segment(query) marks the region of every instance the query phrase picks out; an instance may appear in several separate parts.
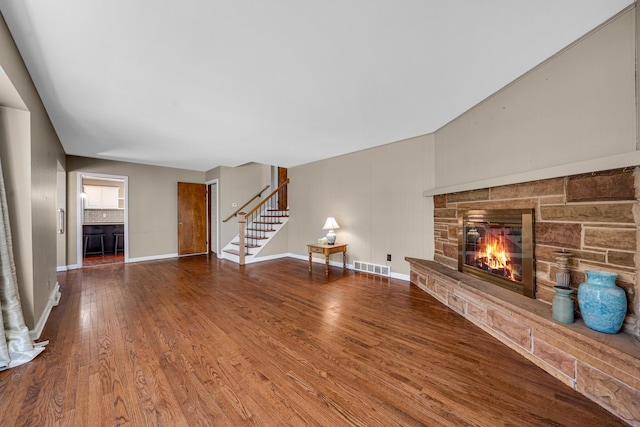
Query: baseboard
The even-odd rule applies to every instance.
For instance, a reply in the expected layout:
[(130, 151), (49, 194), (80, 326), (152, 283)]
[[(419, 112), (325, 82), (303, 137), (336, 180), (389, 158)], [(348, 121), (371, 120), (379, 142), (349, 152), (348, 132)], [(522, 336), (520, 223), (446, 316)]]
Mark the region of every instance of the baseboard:
[(32, 340), (35, 341), (39, 339), (42, 332), (45, 326), (52, 309), (55, 306), (57, 306), (60, 300), (61, 296), (59, 283), (57, 281), (51, 293), (46, 306), (35, 328), (29, 331), (29, 334)]
[(171, 254), (167, 254), (150, 256), (144, 257), (130, 258), (124, 261), (127, 263), (132, 263), (148, 261), (162, 260), (172, 258), (176, 258), (179, 256), (176, 252)]
[(248, 264), (266, 261), (288, 257), (288, 254), (284, 253), (281, 254), (269, 255), (261, 257), (256, 258), (246, 259), (246, 264)]
[[(392, 271), (390, 275), (391, 278), (397, 279), (409, 282), (410, 280), (410, 274), (405, 274), (395, 273)], [(306, 261), (308, 262), (308, 255), (303, 255), (288, 253), (287, 256), (293, 258)], [(325, 259), (320, 257), (313, 257), (312, 262), (316, 263), (325, 264)], [(343, 266), (342, 262), (338, 261), (329, 261), (330, 266), (341, 267)], [(345, 268), (352, 270), (354, 269), (353, 264), (347, 264)]]
[[(125, 259), (124, 263), (132, 263), (148, 261), (160, 260), (174, 258), (178, 257), (177, 252), (172, 254), (167, 254), (151, 256), (134, 258)], [(80, 264), (72, 264), (74, 265), (69, 265), (65, 267), (57, 267), (57, 271), (59, 272), (77, 269), (83, 268)]]
[[(252, 259), (246, 263), (248, 264), (283, 258), (288, 257), (306, 261), (308, 261), (308, 255), (302, 255), (291, 253), (281, 253)], [(149, 261), (160, 260), (172, 258), (177, 258), (179, 254), (176, 253), (172, 254), (168, 254), (144, 257), (132, 258), (124, 261), (127, 263), (131, 263)], [(389, 277), (410, 282), (410, 275), (406, 274), (395, 273), (392, 271)], [(81, 268), (78, 264), (62, 267), (58, 267), (58, 271), (63, 271)], [(319, 263), (323, 264), (326, 262), (321, 258), (315, 257), (311, 260), (315, 263)], [(342, 263), (338, 261), (330, 261), (331, 266), (341, 267)], [(216, 253), (217, 259), (227, 259), (223, 253), (217, 254)], [(347, 264), (347, 268), (353, 270), (353, 264)], [(60, 268), (64, 268), (66, 270), (60, 270)]]
[(405, 281), (410, 282), (410, 276), (409, 274), (405, 274), (395, 273), (392, 271), (390, 275), (390, 277), (401, 280)]
[[(306, 261), (308, 262), (309, 258), (308, 255), (302, 255), (290, 253), (288, 253), (287, 256), (293, 258)], [(312, 260), (313, 263), (325, 264), (325, 259), (323, 258), (317, 257), (313, 257)], [(330, 266), (341, 267), (343, 266), (343, 263), (339, 261), (334, 261), (330, 260), (329, 263)], [(352, 270), (354, 265), (350, 264), (346, 264), (346, 268)]]
[(298, 254), (288, 253), (287, 252), (287, 257), (293, 258), (301, 260), (307, 260), (308, 262), (308, 256), (303, 256)]
[(69, 267), (67, 266), (57, 266), (56, 268), (56, 272), (63, 272), (68, 271)]

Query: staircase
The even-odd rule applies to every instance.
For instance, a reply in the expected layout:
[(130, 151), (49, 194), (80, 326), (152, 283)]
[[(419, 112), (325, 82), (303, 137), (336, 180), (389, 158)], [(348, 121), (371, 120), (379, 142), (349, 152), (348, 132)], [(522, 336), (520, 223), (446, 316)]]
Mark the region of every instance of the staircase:
[(289, 180), (286, 180), (282, 185), (256, 206), (247, 213), (240, 212), (237, 214), (239, 230), (238, 235), (222, 249), (223, 258), (236, 262), (242, 265), (253, 262), (260, 252), (288, 221), (289, 217), (288, 207), (282, 205), (282, 199), (286, 200), (286, 191)]

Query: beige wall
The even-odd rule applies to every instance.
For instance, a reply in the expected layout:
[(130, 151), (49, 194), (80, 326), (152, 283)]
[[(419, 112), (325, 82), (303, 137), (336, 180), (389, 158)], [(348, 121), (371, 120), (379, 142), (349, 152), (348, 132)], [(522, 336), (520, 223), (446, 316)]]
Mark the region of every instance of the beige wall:
[(57, 176), (58, 162), (64, 165), (65, 157), (62, 147), (53, 129), (45, 112), (41, 115), (31, 113), (31, 137), (32, 145), (31, 160), (33, 241), (34, 277), (34, 314), (43, 313), (48, 303), (57, 281), (57, 205), (56, 201), (57, 189)]
[(635, 10), (630, 10), (528, 73), (504, 89), (473, 108), (436, 132), (436, 187), (442, 187), (530, 171), (618, 154), (636, 151), (635, 66)]
[(285, 255), (289, 252), (288, 247), (289, 240), (288, 233), (288, 223), (286, 223), (261, 251), (256, 255), (255, 259), (260, 261), (260, 258)]
[[(4, 20), (0, 20), (0, 65), (26, 107), (29, 113), (12, 113), (5, 111), (3, 115), (4, 126), (14, 130), (19, 129), (20, 136), (16, 139), (7, 140), (5, 151), (11, 144), (15, 150), (13, 159), (23, 170), (12, 172), (7, 179), (9, 188), (21, 187), (22, 192), (12, 194), (13, 202), (23, 211), (15, 221), (19, 221), (15, 228), (12, 226), (14, 245), (18, 246), (16, 263), (22, 271), (19, 286), (25, 320), (28, 327), (33, 328), (43, 321), (42, 317), (45, 313), (56, 284), (56, 212), (57, 172), (58, 164), (65, 166), (65, 157), (64, 152), (28, 72), (15, 45)], [(20, 183), (13, 182), (17, 177), (16, 173), (22, 175)], [(24, 114), (28, 115), (28, 133), (26, 129)]]
[[(409, 274), (409, 266), (404, 260), (405, 256), (433, 259), (433, 236), (432, 199), (422, 197), (422, 191), (433, 184), (433, 134), (408, 140), (296, 167), (289, 169), (289, 190), (290, 220), (288, 224), (289, 252), (306, 256), (308, 243), (313, 243), (327, 234), (322, 228), (327, 216), (334, 216), (341, 228), (336, 230), (337, 240), (348, 244), (348, 264), (356, 260), (391, 266), (392, 273)], [(387, 263), (385, 254), (392, 254), (392, 261)]]
[(205, 172), (89, 158), (74, 156), (67, 156), (68, 186), (69, 230), (67, 244), (68, 265), (77, 265), (77, 205), (79, 198), (77, 187), (78, 174), (86, 173), (114, 175), (128, 177), (128, 235), (129, 251), (128, 255), (130, 259), (177, 255), (177, 182), (205, 183)]
[(216, 179), (220, 179), (220, 172), (222, 168), (223, 167), (217, 167), (215, 168), (205, 172), (205, 178), (207, 182), (212, 181)]
[(33, 278), (33, 262), (32, 251), (33, 247), (32, 230), (31, 199), (30, 128), (30, 112), (10, 108), (0, 107), (0, 153), (3, 175), (9, 208), (9, 214), (16, 270), (19, 286), (23, 311), (33, 319), (33, 303), (34, 299)]

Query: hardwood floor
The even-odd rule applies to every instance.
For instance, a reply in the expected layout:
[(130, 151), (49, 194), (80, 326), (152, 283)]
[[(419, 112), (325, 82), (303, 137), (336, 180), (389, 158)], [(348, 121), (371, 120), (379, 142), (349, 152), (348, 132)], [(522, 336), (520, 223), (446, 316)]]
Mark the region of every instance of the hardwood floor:
[(428, 425), (433, 426), (603, 426), (624, 425), (621, 421), (547, 374), (417, 288), (401, 281), (332, 268), (328, 279), (321, 267), (308, 272), (307, 262), (290, 258), (244, 266), (200, 256), (171, 260), (131, 264), (112, 264), (59, 273), (62, 301), (53, 310), (41, 339), (51, 341), (44, 352), (31, 363), (0, 373), (0, 425), (15, 426), (103, 426), (126, 425), (151, 426), (225, 426), (229, 425), (360, 426)]
[(120, 253), (116, 255), (111, 254), (107, 254), (103, 255), (97, 254), (99, 255), (89, 255), (83, 258), (83, 267), (87, 267), (91, 266), (122, 262), (124, 262), (124, 254)]

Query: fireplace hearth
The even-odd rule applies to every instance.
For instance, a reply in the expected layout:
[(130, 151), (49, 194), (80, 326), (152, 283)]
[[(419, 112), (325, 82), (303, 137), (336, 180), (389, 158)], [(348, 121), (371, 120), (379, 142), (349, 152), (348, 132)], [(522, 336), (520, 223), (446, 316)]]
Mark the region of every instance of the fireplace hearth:
[(508, 209), (506, 210), (472, 210), (459, 212), (458, 219), (458, 270), (486, 281), (521, 294), (531, 298), (535, 298), (533, 247), (533, 209)]

